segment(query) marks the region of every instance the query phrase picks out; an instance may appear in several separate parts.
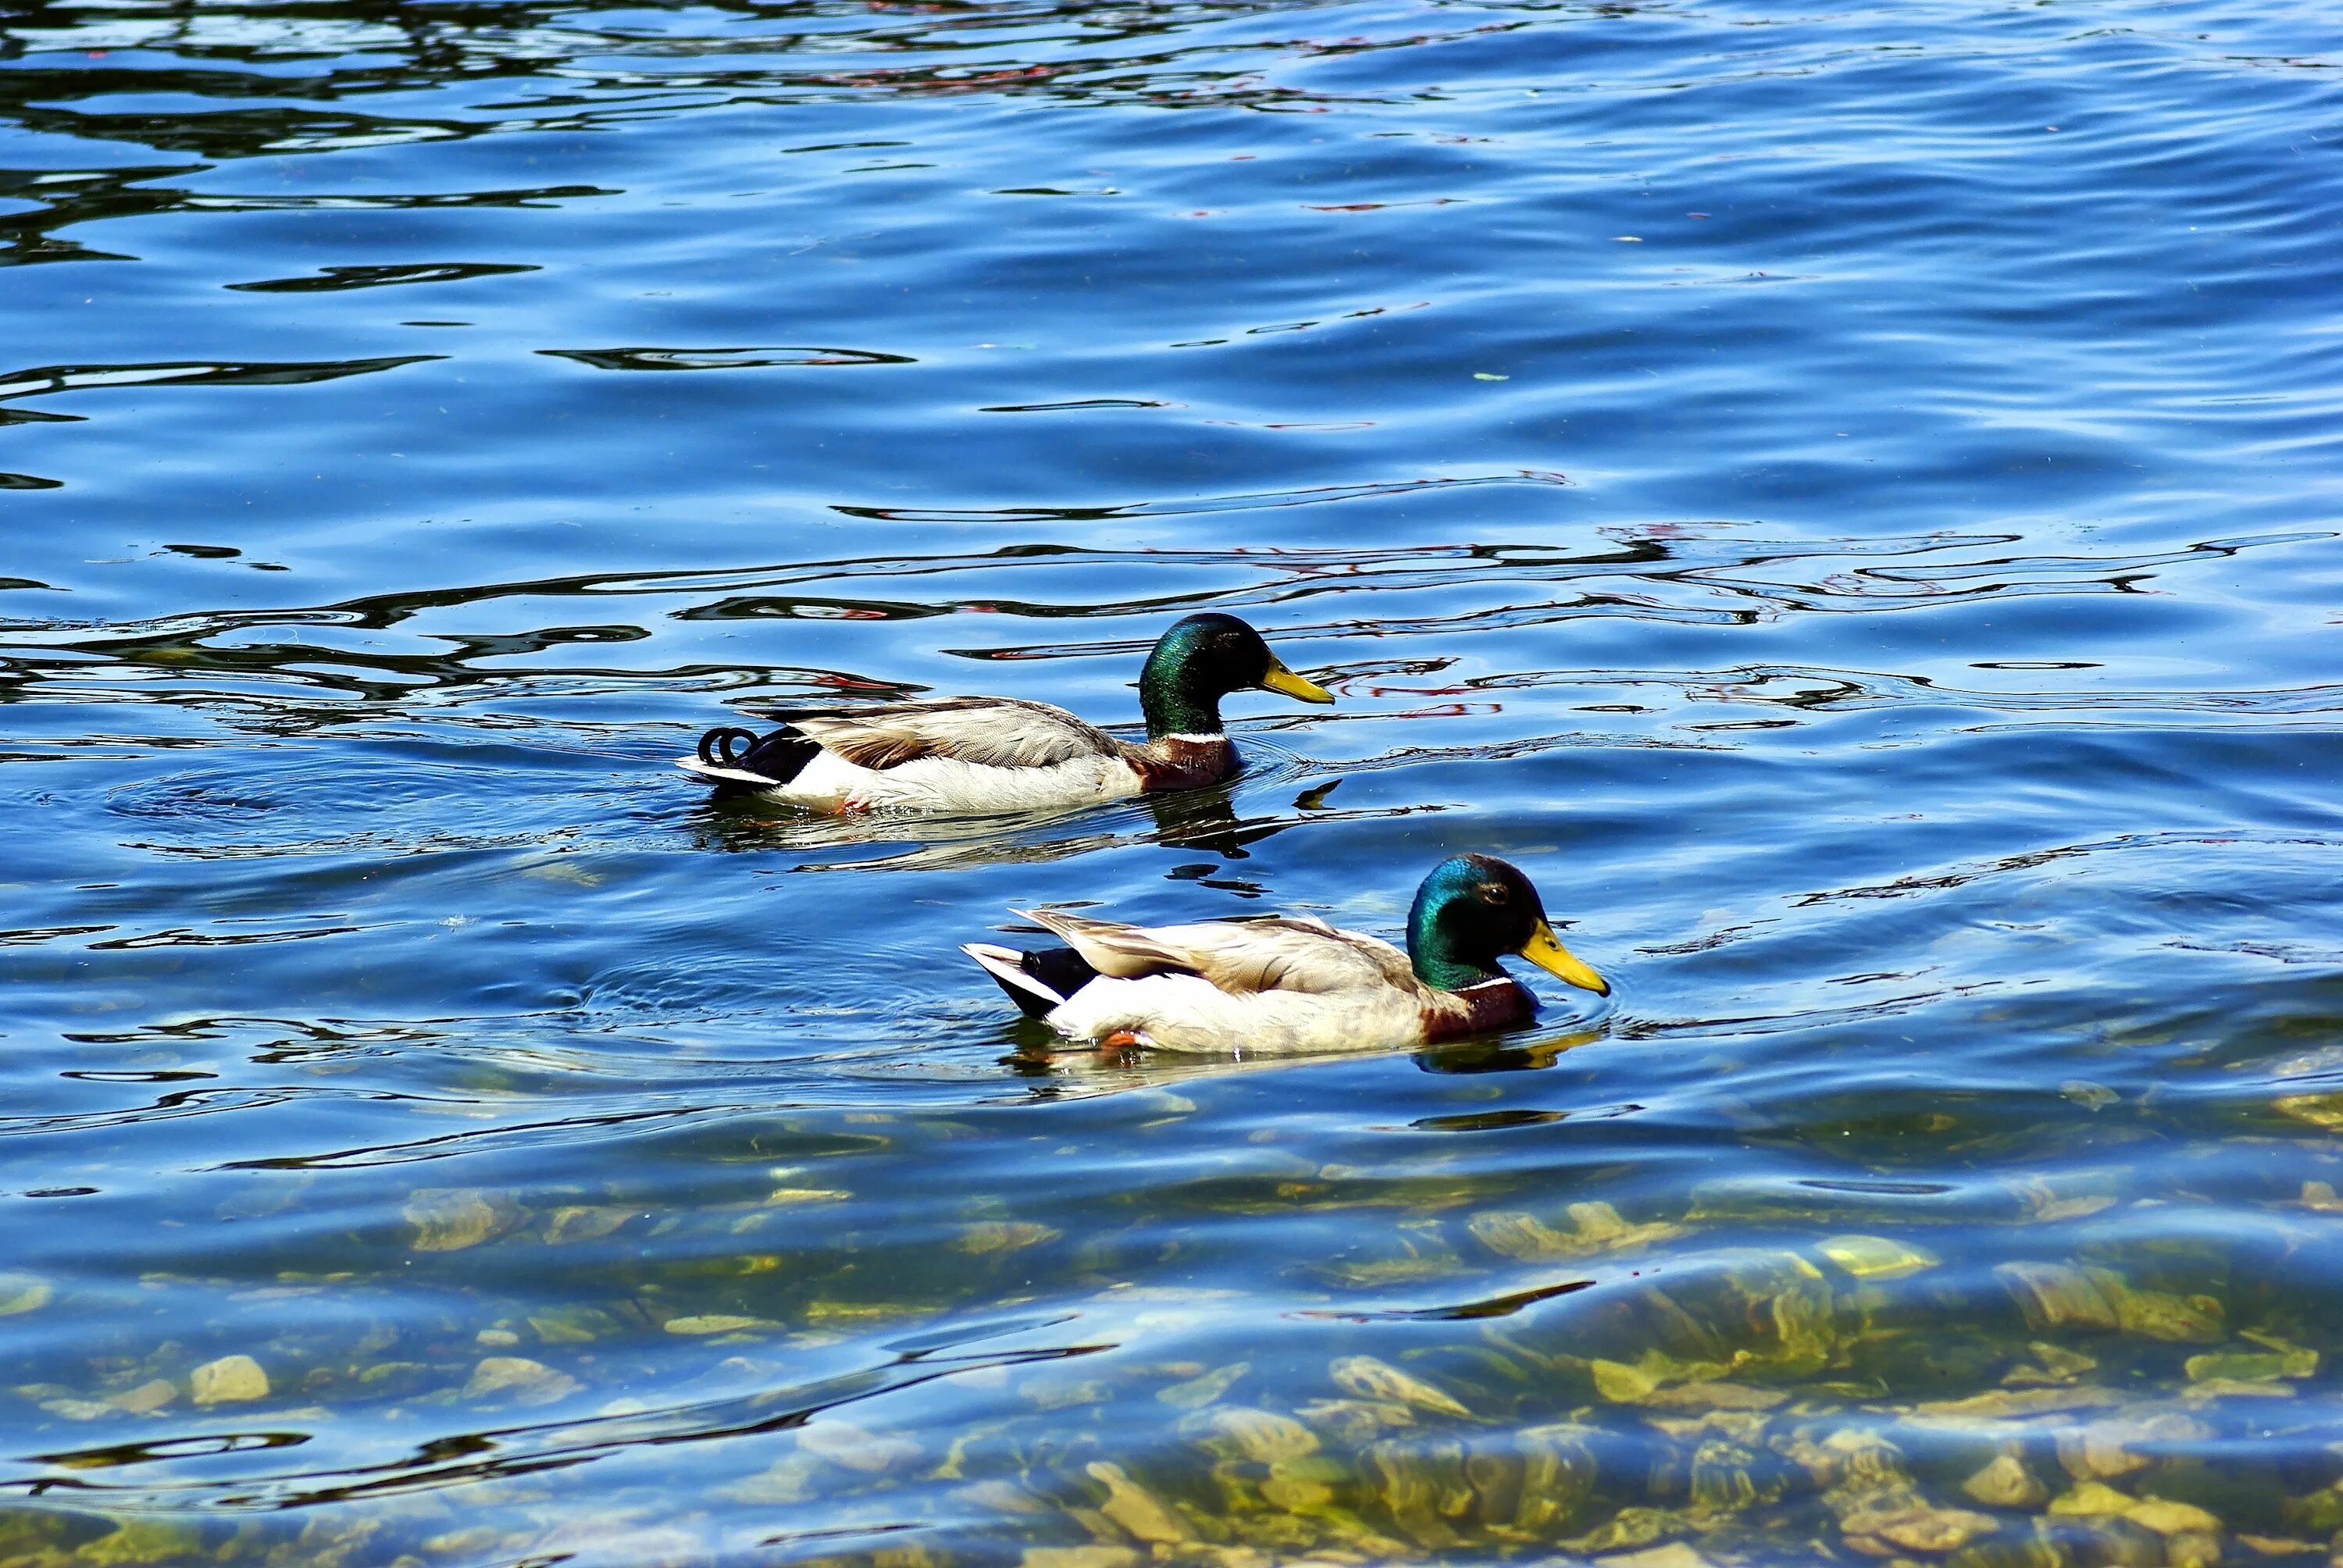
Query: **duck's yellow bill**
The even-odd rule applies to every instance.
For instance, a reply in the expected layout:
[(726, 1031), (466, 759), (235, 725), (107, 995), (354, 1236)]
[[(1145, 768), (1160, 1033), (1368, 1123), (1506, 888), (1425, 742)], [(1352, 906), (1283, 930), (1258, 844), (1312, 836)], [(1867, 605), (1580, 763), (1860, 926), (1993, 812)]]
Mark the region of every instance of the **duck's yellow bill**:
[(1332, 704), (1336, 700), (1331, 692), (1295, 673), (1272, 655), (1269, 671), (1261, 683), (1262, 689), (1276, 691), (1307, 702), (1321, 704)]
[(1599, 973), (1564, 948), (1545, 920), (1541, 920), (1528, 941), (1519, 950), (1519, 955), (1572, 986), (1601, 995), (1608, 995), (1611, 988)]

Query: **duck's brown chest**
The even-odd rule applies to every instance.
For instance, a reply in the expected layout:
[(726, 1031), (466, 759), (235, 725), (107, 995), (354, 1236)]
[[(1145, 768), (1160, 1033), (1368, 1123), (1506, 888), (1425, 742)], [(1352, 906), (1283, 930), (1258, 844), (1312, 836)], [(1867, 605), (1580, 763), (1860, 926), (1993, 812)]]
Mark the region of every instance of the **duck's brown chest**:
[(1477, 984), (1460, 991), (1436, 993), (1425, 1008), (1425, 1031), (1428, 1041), (1434, 1043), (1495, 1031), (1525, 1023), (1535, 1018), (1535, 999), (1525, 988), (1509, 978)]
[(1196, 788), (1220, 781), (1237, 770), (1237, 756), (1232, 743), (1224, 736), (1199, 737), (1174, 736), (1159, 739), (1129, 749), (1127, 759), (1141, 779), (1142, 790), (1151, 793)]

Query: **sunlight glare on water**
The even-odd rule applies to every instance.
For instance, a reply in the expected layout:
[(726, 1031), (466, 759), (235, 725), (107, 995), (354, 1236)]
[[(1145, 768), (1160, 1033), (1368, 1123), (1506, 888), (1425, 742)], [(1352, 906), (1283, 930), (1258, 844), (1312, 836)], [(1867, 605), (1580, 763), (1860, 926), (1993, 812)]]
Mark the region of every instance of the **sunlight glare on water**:
[[(0, 1565), (842, 1564), (917, 1568), (1513, 1562), (1728, 1568), (1872, 1559), (1987, 1568), (2322, 1561), (2343, 1522), (2343, 819), (2338, 819), (2343, 25), (2329, 6), (2147, 0), (1857, 4), (764, 2), (575, 9), (533, 0), (83, 0), (0, 12)], [(1538, 1026), (1447, 1050), (1279, 1062), (1059, 1051), (954, 950), (1051, 903), (1155, 922), (1290, 910), (1395, 940), (1423, 871), (1464, 849), (1514, 859), (1616, 994), (1599, 1003), (1541, 977)], [(1249, 769), (1228, 788), (1052, 817), (837, 822), (709, 794), (669, 764), (740, 705), (999, 691), (1129, 726), (1140, 659), (1172, 619), (1205, 608), (1242, 615), (1340, 704), (1232, 700)]]

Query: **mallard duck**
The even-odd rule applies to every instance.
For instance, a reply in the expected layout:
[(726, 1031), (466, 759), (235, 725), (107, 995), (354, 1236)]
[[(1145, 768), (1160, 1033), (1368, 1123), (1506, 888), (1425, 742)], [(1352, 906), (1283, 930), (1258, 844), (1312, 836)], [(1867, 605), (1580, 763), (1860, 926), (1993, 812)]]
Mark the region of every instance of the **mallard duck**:
[(1034, 911), (1029, 917), (1070, 946), (1027, 953), (985, 942), (963, 947), (1029, 1016), (1041, 1017), (1067, 1037), (1110, 1046), (1142, 1046), (1174, 1051), (1283, 1054), (1415, 1047), (1510, 1027), (1532, 1020), (1537, 1004), (1529, 990), (1497, 967), (1500, 955), (1519, 955), (1574, 987), (1607, 996), (1608, 982), (1558, 941), (1533, 884), (1516, 867), (1493, 857), (1470, 853), (1443, 861), (1421, 884), (1408, 919), (1408, 950), (1308, 918), (1276, 918), (1144, 929), (1059, 911)]
[(1181, 619), (1159, 638), (1143, 667), (1139, 689), (1148, 738), (1144, 744), (1124, 743), (1055, 706), (1009, 698), (960, 697), (863, 708), (790, 712), (779, 729), (762, 736), (738, 727), (710, 729), (700, 739), (697, 756), (677, 759), (679, 767), (721, 786), (746, 787), (779, 799), (830, 811), (888, 809), (930, 812), (999, 812), (1071, 806), (1217, 782), (1237, 770), (1237, 753), (1222, 729), (1219, 699), (1239, 690), (1264, 689), (1312, 703), (1332, 703), (1332, 694), (1286, 668), (1252, 627), (1231, 615), (1206, 612)]

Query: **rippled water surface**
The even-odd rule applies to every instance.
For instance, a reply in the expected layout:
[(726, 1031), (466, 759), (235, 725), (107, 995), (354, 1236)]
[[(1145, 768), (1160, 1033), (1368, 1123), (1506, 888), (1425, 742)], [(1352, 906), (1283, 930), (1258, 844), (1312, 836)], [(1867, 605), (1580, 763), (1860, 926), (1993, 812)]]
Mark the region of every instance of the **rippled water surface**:
[[(0, 1563), (437, 1568), (831, 1563), (918, 1567), (1611, 1561), (1641, 1568), (1899, 1560), (1989, 1568), (2322, 1560), (2343, 1517), (2343, 20), (2314, 4), (1031, 0), (574, 6), (533, 0), (85, 0), (0, 10)], [(1393, 937), (1425, 868), (1464, 849), (1516, 859), (1618, 990), (1607, 1004), (1550, 985), (1538, 1027), (1453, 1050), (1282, 1063), (1060, 1052), (953, 950), (1051, 900), (1157, 920), (1292, 910)], [(838, 825), (709, 798), (668, 761), (743, 702), (997, 690), (1128, 723), (1140, 653), (1180, 613), (1242, 613), (1341, 704), (1232, 703), (1249, 772), (1202, 797), (1052, 817)]]

